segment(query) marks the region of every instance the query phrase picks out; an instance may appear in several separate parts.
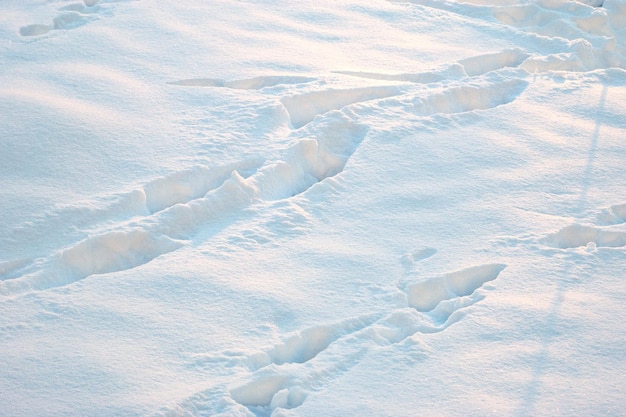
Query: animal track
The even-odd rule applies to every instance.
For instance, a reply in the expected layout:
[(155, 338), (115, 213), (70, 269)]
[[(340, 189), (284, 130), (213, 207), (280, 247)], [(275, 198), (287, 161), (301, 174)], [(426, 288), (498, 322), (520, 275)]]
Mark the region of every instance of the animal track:
[(428, 247), (416, 250), (411, 253), (404, 255), (401, 259), (402, 263), (408, 271), (412, 269), (414, 265), (418, 262), (428, 258), (436, 254), (437, 250), (435, 248)]
[[(292, 126), (297, 129), (309, 123), (317, 116), (333, 110), (337, 110), (348, 105), (371, 100), (379, 99), (401, 94), (400, 88), (394, 87), (365, 87), (361, 88), (315, 91), (281, 98), (281, 101), (289, 115)], [(315, 81), (314, 78), (299, 76), (261, 76), (247, 79), (228, 81), (210, 78), (186, 79), (167, 83), (172, 85), (206, 87), (223, 87), (235, 89), (260, 89), (282, 84), (300, 84)]]
[(0, 294), (7, 295), (16, 294), (34, 290), (39, 290), (66, 285), (95, 274), (101, 274), (129, 269), (142, 265), (163, 254), (179, 248), (183, 244), (163, 235), (157, 235), (143, 229), (111, 231), (110, 232), (86, 238), (70, 248), (58, 252), (42, 262), (34, 265), (38, 270), (17, 277), (0, 282)]
[[(481, 109), (487, 109), (511, 102), (525, 89), (528, 83), (522, 80), (508, 80), (485, 83), (473, 83), (450, 88), (416, 101), (416, 111), (421, 114), (428, 115), (439, 113), (458, 113)], [(295, 130), (308, 124), (318, 116), (354, 104), (406, 94), (407, 91), (400, 86), (368, 86), (368, 87), (314, 91), (283, 97), (279, 99), (287, 111), (291, 125)], [(334, 73), (370, 79), (397, 81), (406, 81), (416, 83), (431, 83), (453, 79), (459, 79), (465, 76), (475, 77), (498, 69), (520, 65), (529, 55), (522, 51), (515, 49), (468, 58), (437, 71), (415, 74), (399, 74), (395, 75), (346, 71), (336, 71)], [(296, 84), (314, 81), (316, 79), (300, 76), (263, 76), (246, 79), (229, 81), (211, 78), (185, 79), (168, 83), (181, 86), (220, 87), (239, 89), (259, 89), (280, 84)]]
[[(133, 227), (128, 222), (147, 222), (148, 217), (175, 205), (185, 203), (204, 197), (208, 192), (217, 188), (230, 178), (233, 171), (238, 171), (245, 179), (253, 174), (264, 162), (259, 159), (251, 159), (228, 165), (211, 167), (199, 165), (152, 180), (143, 186), (122, 194), (105, 196), (95, 199), (73, 202), (66, 206), (58, 207), (42, 216), (36, 221), (26, 223), (9, 231), (4, 242), (17, 242), (12, 244), (12, 253), (7, 251), (2, 254), (12, 261), (0, 262), (0, 280), (7, 280), (29, 275), (41, 267), (48, 268), (51, 264), (43, 262), (41, 258), (36, 262), (32, 259), (20, 261), (20, 267), (8, 269), (1, 266), (12, 264), (26, 248), (33, 257), (51, 258), (50, 252), (60, 252), (59, 248), (70, 247), (77, 242), (113, 231), (132, 231)], [(117, 235), (116, 239), (124, 240), (123, 235)], [(57, 261), (55, 268), (62, 267)], [(71, 224), (72, 228), (68, 230), (67, 224)], [(141, 229), (145, 226), (134, 224)], [(159, 236), (158, 230), (155, 239)]]
[[(244, 385), (231, 390), (230, 394), (236, 402), (247, 407), (270, 407), (275, 397), (279, 391), (283, 390), (290, 378), (285, 375), (265, 372), (265, 375), (258, 376), (250, 382)], [(288, 398), (287, 403), (288, 406)]]
[(14, 278), (19, 275), (19, 271), (29, 264), (31, 261), (24, 259), (20, 259), (20, 260), (0, 262), (0, 280), (5, 280), (9, 279)]
[[(530, 3), (525, 5), (504, 6), (491, 8), (492, 13), (495, 18), (506, 25), (534, 32), (546, 36), (556, 36), (571, 39), (582, 38), (584, 34), (591, 35), (609, 36), (612, 32), (611, 23), (609, 17), (603, 14), (591, 14), (592, 9), (582, 5), (561, 5), (557, 3), (551, 5)], [(569, 21), (574, 21), (575, 25), (570, 24)]]
[(168, 82), (168, 84), (180, 86), (215, 87), (223, 87), (235, 89), (249, 90), (254, 89), (258, 90), (267, 87), (285, 84), (300, 84), (315, 81), (315, 78), (300, 76), (292, 76), (285, 75), (281, 76), (262, 76), (246, 79), (227, 81), (220, 79), (207, 78), (187, 79), (172, 82)]

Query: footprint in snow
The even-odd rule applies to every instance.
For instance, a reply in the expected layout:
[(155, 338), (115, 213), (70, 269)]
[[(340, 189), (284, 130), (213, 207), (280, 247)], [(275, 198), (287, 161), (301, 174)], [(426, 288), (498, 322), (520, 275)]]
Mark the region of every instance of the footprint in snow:
[(505, 68), (517, 67), (521, 65), (530, 55), (519, 49), (512, 49), (489, 54), (479, 55), (467, 58), (431, 71), (416, 73), (389, 74), (368, 72), (352, 71), (334, 71), (334, 73), (346, 75), (360, 78), (387, 81), (409, 82), (419, 84), (427, 84), (461, 79), (467, 77), (474, 77)]
[(621, 204), (619, 205), (614, 205), (607, 209), (602, 210), (598, 217), (598, 223), (602, 225), (613, 225), (622, 223), (626, 222), (626, 204)]
[[(283, 342), (263, 352), (250, 356), (247, 363), (252, 372), (250, 382), (231, 388), (221, 402), (243, 412), (251, 412), (256, 415), (271, 415), (276, 409), (293, 409), (304, 403), (308, 395), (324, 388), (328, 381), (338, 377), (356, 365), (367, 352), (375, 346), (394, 346), (419, 333), (425, 334), (443, 331), (462, 317), (457, 312), (485, 298), (476, 292), (486, 283), (495, 280), (507, 265), (501, 264), (485, 264), (443, 274), (424, 280), (407, 284), (401, 289), (406, 295), (407, 307), (394, 310), (389, 313), (366, 315), (330, 325), (317, 326), (294, 333), (286, 337)], [(405, 255), (401, 260), (404, 265), (414, 269), (416, 263), (432, 256), (437, 252), (434, 248), (424, 248)], [(186, 406), (197, 407), (191, 398)], [(196, 400), (200, 400), (205, 395), (197, 394)]]
[[(98, 19), (98, 15), (106, 14), (106, 10), (99, 5), (100, 0), (83, 0), (82, 2), (69, 4), (58, 9), (60, 13), (54, 18), (50, 24), (33, 24), (24, 26), (20, 28), (19, 32), (21, 36), (26, 37), (40, 36), (52, 31), (59, 30), (68, 30), (77, 28)], [(115, 0), (119, 2), (124, 0)]]
[(586, 226), (578, 224), (573, 224), (563, 228), (557, 232), (547, 235), (541, 242), (558, 249), (569, 249), (581, 247), (586, 247), (590, 252), (596, 248), (614, 248), (626, 246), (626, 232), (606, 230), (607, 229), (591, 226)]
[[(123, 271), (139, 267), (162, 255), (178, 249), (210, 223), (212, 228), (222, 227), (233, 219), (233, 215), (261, 202), (284, 201), (302, 194), (315, 185), (339, 174), (365, 137), (367, 129), (339, 112), (326, 118), (316, 126), (316, 137), (306, 137), (284, 151), (280, 158), (274, 161), (243, 161), (237, 164), (211, 168), (200, 166), (155, 179), (132, 194), (144, 208), (144, 214), (117, 223), (115, 227), (89, 235), (82, 240), (41, 259), (30, 267), (18, 268), (22, 275), (17, 276), (15, 267), (0, 282), (0, 294), (8, 296), (67, 285), (94, 275)], [(106, 210), (97, 216), (107, 215)]]
[(618, 204), (601, 210), (596, 219), (596, 225), (583, 225), (575, 223), (565, 227), (540, 239), (538, 242), (557, 249), (573, 249), (585, 247), (588, 252), (593, 252), (598, 248), (617, 248), (626, 247), (626, 232), (619, 226), (622, 230), (615, 230), (612, 226), (620, 225), (626, 222), (626, 204)]
[(438, 325), (448, 326), (455, 312), (462, 308), (469, 306), (481, 300), (481, 296), (474, 293), (487, 282), (495, 280), (506, 265), (502, 264), (488, 264), (475, 266), (433, 277), (419, 282), (407, 284), (402, 289), (407, 296), (408, 305), (416, 310), (431, 316)]

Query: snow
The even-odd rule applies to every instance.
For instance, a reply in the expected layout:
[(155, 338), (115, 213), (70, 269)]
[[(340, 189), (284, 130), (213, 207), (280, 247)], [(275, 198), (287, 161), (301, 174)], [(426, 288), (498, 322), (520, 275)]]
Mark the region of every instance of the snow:
[(4, 0), (0, 5), (0, 353), (0, 416), (301, 416), (404, 415), (485, 416), (624, 415), (626, 342), (624, 272), (626, 257), (626, 5), (622, 0), (457, 0), (272, 2), (267, 0), (150, 2), (143, 0)]

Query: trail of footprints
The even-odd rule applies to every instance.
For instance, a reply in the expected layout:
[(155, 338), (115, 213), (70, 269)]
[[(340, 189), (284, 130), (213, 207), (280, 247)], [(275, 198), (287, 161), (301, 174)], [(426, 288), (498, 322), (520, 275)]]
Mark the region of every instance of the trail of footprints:
[[(585, 71), (600, 68), (623, 67), (626, 57), (623, 50), (615, 49), (615, 43), (620, 44), (620, 40), (626, 9), (617, 2), (605, 5), (603, 0), (577, 0), (566, 2), (528, 2), (524, 4), (511, 5), (496, 1), (488, 2), (481, 0), (408, 0), (409, 3), (467, 17), (499, 23), (508, 35), (527, 39), (532, 42), (549, 43), (554, 47), (554, 52), (544, 56), (530, 56), (519, 66), (532, 73), (539, 73), (551, 71)], [(408, 3), (404, 0), (387, 0), (394, 3)], [(609, 13), (599, 12), (608, 7)]]
[[(52, 19), (52, 23), (46, 24), (37, 23), (21, 27), (19, 32), (21, 36), (27, 37), (40, 36), (56, 30), (69, 30), (77, 28), (97, 19), (101, 15), (106, 12), (100, 4), (108, 2), (105, 0), (83, 0), (82, 2), (76, 3), (71, 3), (58, 9), (60, 13)], [(117, 1), (133, 1), (131, 0), (114, 0)]]
[[(426, 248), (405, 256), (402, 260), (406, 270), (405, 277), (393, 291), (400, 291), (406, 303), (406, 308), (399, 308), (387, 313), (371, 314), (344, 320), (338, 323), (313, 327), (287, 336), (283, 342), (265, 351), (239, 358), (237, 365), (250, 371), (250, 382), (233, 387), (220, 387), (196, 394), (177, 406), (177, 411), (192, 410), (201, 414), (212, 415), (221, 411), (245, 414), (246, 410), (257, 416), (267, 416), (279, 413), (281, 409), (293, 409), (303, 404), (309, 394), (322, 389), (330, 381), (351, 369), (370, 351), (400, 344), (415, 335), (441, 332), (460, 319), (464, 309), (483, 299), (484, 295), (481, 289), (485, 283), (495, 280), (505, 268), (505, 264), (493, 264), (479, 265), (421, 280), (416, 279), (418, 263), (438, 253), (434, 248)], [(154, 415), (167, 415), (173, 410), (168, 408), (160, 411)]]
[[(180, 247), (208, 222), (219, 220), (228, 223), (228, 215), (259, 203), (288, 199), (304, 192), (317, 183), (340, 173), (365, 136), (367, 129), (338, 110), (351, 105), (396, 97), (411, 98), (413, 110), (417, 115), (451, 114), (488, 109), (512, 102), (528, 85), (524, 79), (497, 76), (499, 69), (534, 68), (529, 55), (519, 49), (474, 57), (425, 73), (388, 74), (352, 71), (335, 71), (337, 75), (395, 84), (303, 92), (278, 98), (288, 114), (295, 135), (302, 135), (296, 144), (272, 161), (253, 160), (220, 167), (199, 166), (157, 179), (120, 198), (105, 209), (77, 216), (86, 227), (108, 218), (127, 217), (115, 222), (112, 229), (89, 237), (44, 259), (32, 260), (10, 260), (0, 263), (0, 295), (10, 295), (65, 285), (92, 275), (133, 268)], [(278, 410), (298, 407), (306, 401), (307, 396), (352, 367), (371, 349), (399, 344), (418, 334), (441, 332), (463, 317), (464, 309), (483, 299), (485, 284), (496, 279), (507, 266), (499, 263), (474, 266), (424, 279), (415, 279), (417, 265), (438, 252), (433, 248), (424, 248), (402, 257), (408, 274), (396, 287), (406, 301), (406, 307), (383, 313), (352, 318), (330, 325), (321, 325), (288, 335), (282, 343), (250, 356), (231, 356), (229, 363), (250, 370), (250, 382), (233, 387), (217, 387), (194, 395), (174, 409), (164, 409), (156, 414), (162, 415), (193, 410), (210, 414), (237, 409), (257, 415), (269, 415)], [(620, 224), (626, 222), (626, 203), (605, 209), (597, 219), (601, 227), (572, 224), (539, 240), (553, 248), (602, 247), (626, 247), (626, 232), (607, 230), (603, 226)], [(283, 85), (307, 85), (317, 81), (312, 77), (285, 75), (232, 80), (209, 78), (184, 79), (171, 82), (172, 86), (262, 90)], [(98, 0), (86, 0), (62, 7), (51, 24), (34, 24), (22, 27), (19, 34), (26, 37), (42, 35), (51, 31), (72, 29), (95, 19), (102, 10)], [(494, 16), (506, 24), (524, 26), (532, 15), (525, 10), (494, 8)], [(410, 85), (429, 85), (433, 89), (414, 91)], [(521, 14), (522, 20), (511, 20)]]
[[(298, 129), (312, 122), (316, 117), (321, 116), (333, 110), (338, 110), (350, 105), (399, 96), (415, 96), (414, 112), (422, 116), (428, 116), (439, 113), (453, 114), (493, 108), (511, 102), (528, 86), (525, 80), (495, 77), (481, 80), (482, 75), (505, 68), (516, 67), (523, 63), (530, 55), (518, 49), (514, 49), (468, 58), (430, 72), (411, 74), (385, 74), (349, 71), (337, 71), (333, 73), (358, 78), (417, 84), (434, 84), (444, 82), (453, 86), (438, 89), (435, 93), (425, 94), (421, 91), (417, 93), (412, 92), (410, 86), (405, 85), (371, 86), (342, 89), (330, 89), (306, 92), (282, 97), (280, 101), (288, 112), (292, 127)], [(190, 87), (221, 87), (237, 89), (260, 89), (280, 85), (312, 83), (315, 78), (283, 75), (285, 76), (265, 76), (231, 81), (208, 78), (186, 79), (170, 82), (171, 85)], [(458, 85), (453, 85), (456, 80)]]
[(45, 259), (37, 260), (24, 267), (24, 262), (14, 261), (0, 264), (0, 270), (5, 272), (0, 283), (0, 294), (9, 295), (65, 285), (95, 274), (101, 274), (129, 269), (142, 265), (159, 256), (177, 249), (209, 223), (225, 225), (233, 221), (233, 216), (247, 208), (260, 203), (283, 200), (301, 194), (317, 183), (342, 171), (349, 158), (365, 135), (366, 128), (339, 114), (322, 122), (316, 137), (307, 137), (298, 141), (276, 161), (264, 162), (255, 161), (243, 162), (237, 166), (223, 167), (211, 170), (200, 167), (155, 180), (133, 194), (148, 213), (118, 224), (112, 230), (90, 236), (70, 247), (59, 251)]
[[(389, 106), (410, 104), (416, 114), (426, 117), (437, 113), (453, 114), (493, 108), (513, 101), (526, 87), (527, 81), (498, 75), (498, 69), (519, 65), (528, 56), (520, 50), (509, 50), (464, 60), (429, 73), (386, 77), (391, 80), (410, 81), (409, 84), (309, 91), (278, 98), (289, 115), (295, 144), (270, 161), (243, 161), (238, 164), (219, 167), (198, 166), (157, 179), (130, 193), (122, 195), (106, 208), (94, 210), (73, 209), (70, 216), (76, 227), (93, 227), (105, 222), (102, 228), (79, 242), (39, 259), (11, 259), (0, 263), (0, 295), (12, 295), (66, 285), (93, 275), (114, 272), (138, 267), (157, 257), (182, 247), (207, 224), (226, 226), (235, 214), (259, 203), (284, 200), (301, 194), (317, 183), (340, 173), (365, 136), (368, 128), (355, 121), (357, 117), (338, 110), (350, 105), (401, 96), (402, 100), (384, 103)], [(189, 79), (172, 82), (175, 86), (247, 89), (257, 89), (263, 92), (265, 88), (286, 85), (310, 84), (314, 79), (300, 76), (263, 76), (254, 78), (228, 81), (209, 79)], [(436, 83), (427, 89), (412, 90), (411, 85), (432, 81), (433, 77), (447, 82), (445, 86)], [(345, 76), (364, 78), (386, 78), (382, 75), (346, 72)], [(51, 213), (50, 222), (69, 213)], [(85, 3), (86, 8), (98, 7), (94, 1)]]

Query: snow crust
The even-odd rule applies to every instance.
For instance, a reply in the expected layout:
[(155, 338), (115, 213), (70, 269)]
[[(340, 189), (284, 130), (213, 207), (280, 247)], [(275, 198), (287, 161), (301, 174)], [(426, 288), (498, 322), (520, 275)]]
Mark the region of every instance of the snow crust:
[(0, 9), (0, 416), (487, 416), (624, 415), (626, 376), (625, 276), (626, 248), (626, 5), (622, 0), (351, 0), (284, 3), (271, 1), (3, 0)]

